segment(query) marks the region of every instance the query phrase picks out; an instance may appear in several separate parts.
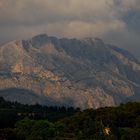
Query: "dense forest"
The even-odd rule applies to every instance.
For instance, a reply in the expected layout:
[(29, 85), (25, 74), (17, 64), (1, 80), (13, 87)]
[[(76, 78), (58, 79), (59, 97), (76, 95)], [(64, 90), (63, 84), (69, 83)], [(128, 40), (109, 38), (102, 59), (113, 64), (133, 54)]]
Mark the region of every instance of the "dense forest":
[(132, 104), (131, 102), (115, 107), (108, 107), (96, 109), (88, 109), (81, 112), (79, 108), (75, 109), (71, 107), (68, 108), (64, 107), (49, 107), (38, 105), (39, 104), (33, 105), (23, 105), (19, 103), (6, 101), (0, 96), (0, 140), (140, 140), (140, 103), (133, 102)]

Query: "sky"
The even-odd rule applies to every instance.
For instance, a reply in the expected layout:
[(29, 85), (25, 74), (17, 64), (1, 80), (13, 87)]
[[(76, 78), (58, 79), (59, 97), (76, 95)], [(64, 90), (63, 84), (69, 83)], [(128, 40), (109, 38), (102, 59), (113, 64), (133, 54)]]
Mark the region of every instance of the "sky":
[(131, 52), (140, 60), (140, 15), (140, 0), (0, 0), (0, 44), (13, 40), (24, 39), (40, 34), (45, 33), (51, 36), (64, 37), (72, 38), (97, 37), (102, 39), (106, 42), (117, 46), (121, 48), (129, 50)]

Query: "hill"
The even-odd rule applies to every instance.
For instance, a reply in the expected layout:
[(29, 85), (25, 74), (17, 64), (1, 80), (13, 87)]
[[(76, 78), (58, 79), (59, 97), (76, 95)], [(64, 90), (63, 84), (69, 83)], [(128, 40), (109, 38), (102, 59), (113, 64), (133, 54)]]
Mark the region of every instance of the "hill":
[(18, 101), (22, 103), (34, 104), (39, 103), (39, 104), (53, 106), (51, 105), (63, 106), (67, 106), (79, 107), (83, 109), (88, 108), (96, 108), (106, 106), (112, 106), (129, 101), (134, 100), (140, 100), (140, 94), (139, 92), (140, 88), (140, 63), (127, 51), (119, 48), (115, 46), (104, 43), (101, 39), (95, 38), (74, 39), (60, 38), (52, 37), (45, 34), (41, 34), (34, 37), (30, 39), (10, 42), (0, 47), (0, 96), (3, 96), (5, 99), (13, 101)]

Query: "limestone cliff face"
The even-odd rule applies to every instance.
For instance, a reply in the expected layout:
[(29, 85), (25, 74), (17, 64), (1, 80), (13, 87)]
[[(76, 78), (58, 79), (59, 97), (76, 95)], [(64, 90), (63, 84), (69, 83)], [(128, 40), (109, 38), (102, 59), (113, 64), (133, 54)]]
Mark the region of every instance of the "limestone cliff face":
[(61, 105), (79, 107), (83, 109), (88, 108), (97, 108), (103, 106), (110, 106), (115, 105), (128, 100), (135, 99), (140, 99), (140, 96), (137, 89), (140, 89), (140, 64), (130, 53), (126, 51), (110, 45), (104, 43), (102, 40), (98, 39), (86, 38), (81, 40), (75, 39), (67, 39), (65, 38), (59, 39), (55, 37), (50, 37), (44, 34), (33, 37), (29, 40), (15, 41), (11, 42), (0, 47), (0, 95), (4, 97), (9, 100), (15, 100), (19, 101), (23, 103), (30, 103), (28, 104), (39, 103), (49, 105)]

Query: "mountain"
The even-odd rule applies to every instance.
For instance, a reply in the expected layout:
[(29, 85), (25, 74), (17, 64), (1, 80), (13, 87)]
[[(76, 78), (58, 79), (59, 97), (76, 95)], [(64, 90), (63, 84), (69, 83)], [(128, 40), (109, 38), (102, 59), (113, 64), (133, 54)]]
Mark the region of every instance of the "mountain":
[(24, 103), (32, 104), (39, 103), (45, 105), (59, 105), (79, 107), (83, 109), (88, 108), (96, 108), (104, 106), (112, 106), (132, 100), (140, 100), (140, 94), (139, 92), (140, 88), (140, 63), (127, 51), (119, 48), (115, 46), (104, 43), (101, 39), (95, 38), (73, 39), (62, 38), (60, 39), (46, 35), (47, 34), (41, 34), (27, 40), (22, 40), (10, 42), (0, 47), (0, 96), (6, 97), (5, 99), (17, 101)]

